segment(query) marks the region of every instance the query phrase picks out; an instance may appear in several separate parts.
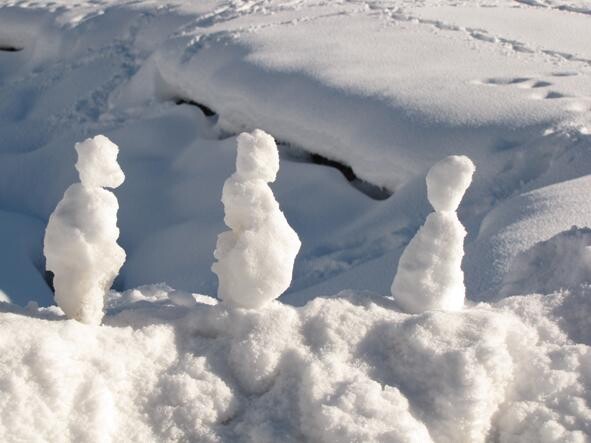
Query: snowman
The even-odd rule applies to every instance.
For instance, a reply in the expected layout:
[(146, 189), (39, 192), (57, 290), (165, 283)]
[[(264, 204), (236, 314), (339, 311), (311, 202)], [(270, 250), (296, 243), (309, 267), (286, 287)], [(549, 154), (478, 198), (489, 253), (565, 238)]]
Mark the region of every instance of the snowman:
[(426, 221), (407, 246), (400, 258), (397, 271), (391, 287), (391, 292), (400, 307), (407, 312), (416, 314), (429, 310), (457, 311), (463, 308), (465, 295), (464, 277), (461, 264), (464, 253), (463, 246), (466, 231), (459, 220), (456, 212), (463, 196), (471, 182), (475, 167), (469, 157), (453, 155), (445, 158), (434, 165), (426, 176), (428, 200), (436, 211), (428, 215)]
[(225, 212), (224, 222), (231, 230), (219, 234), (214, 255), (217, 260), (212, 266), (212, 270), (218, 277), (218, 297), (225, 303), (232, 306), (244, 308), (258, 308), (279, 297), (290, 286), (294, 262), (301, 245), (298, 236), (288, 223), (278, 204), (268, 183), (275, 181), (279, 168), (279, 155), (274, 139), (262, 130), (256, 130), (251, 133), (243, 133), (238, 136), (236, 167), (235, 173), (227, 179), (223, 187), (222, 200)]
[(78, 160), (75, 166), (79, 173), (80, 183), (72, 184), (66, 191), (49, 219), (44, 240), (44, 251), (47, 269), (54, 274), (55, 299), (58, 305), (68, 317), (84, 323), (97, 325), (101, 323), (103, 316), (104, 299), (125, 260), (125, 251), (116, 243), (120, 233), (117, 224), (118, 201), (114, 194), (103, 188), (116, 188), (122, 184), (125, 177), (117, 161), (118, 147), (105, 136), (99, 135), (75, 145), (78, 156)]

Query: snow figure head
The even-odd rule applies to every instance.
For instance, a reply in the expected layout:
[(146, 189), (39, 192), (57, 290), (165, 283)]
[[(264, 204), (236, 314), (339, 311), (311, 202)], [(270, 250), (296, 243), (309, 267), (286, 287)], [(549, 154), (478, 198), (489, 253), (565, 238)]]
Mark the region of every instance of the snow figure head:
[(251, 133), (241, 133), (238, 137), (238, 141), (236, 163), (236, 175), (242, 180), (260, 179), (266, 182), (274, 182), (279, 169), (279, 154), (273, 137), (261, 130), (257, 129)]
[(456, 211), (465, 193), (471, 182), (475, 167), (473, 163), (468, 157), (464, 156), (453, 155), (445, 158), (434, 165), (429, 171), (426, 178), (428, 199), (435, 211)]
[(98, 135), (92, 139), (88, 139), (75, 145), (78, 156), (78, 160), (75, 166), (79, 174), (81, 183), (87, 186), (98, 187), (116, 188), (123, 183), (125, 176), (117, 161), (118, 150), (118, 146), (113, 143), (106, 137), (102, 135)]
[(471, 180), (476, 167), (467, 156), (449, 156), (433, 166), (427, 175), (428, 197), (436, 212), (429, 214), (425, 223), (410, 242), (401, 255), (397, 272), (391, 287), (392, 294), (402, 308), (409, 313), (419, 313), (433, 309), (453, 311), (463, 308), (465, 295), (464, 277), (461, 265), (464, 253), (463, 244), (466, 233), (455, 212)]
[(124, 181), (124, 175), (116, 161), (118, 147), (104, 136), (98, 136), (75, 145), (79, 157), (76, 166), (80, 174), (81, 183), (75, 183), (69, 187), (49, 219), (44, 241), (44, 252), (47, 262), (47, 269), (54, 273), (55, 300), (67, 316), (88, 324), (100, 324), (103, 316), (104, 298), (125, 260), (125, 252), (117, 243), (119, 232), (117, 225), (118, 202), (114, 194), (102, 188), (102, 186), (117, 187)]
[(238, 137), (236, 171), (224, 184), (222, 199), (224, 205), (225, 215), (224, 221), (231, 230), (219, 235), (214, 255), (217, 260), (211, 267), (218, 277), (219, 286), (218, 293), (219, 298), (229, 305), (246, 308), (257, 308), (278, 297), (288, 288), (291, 282), (294, 261), (301, 244), (297, 235), (289, 225), (267, 183), (274, 181), (279, 168), (279, 158), (276, 145), (273, 138), (261, 130), (255, 130), (252, 134), (244, 133)]

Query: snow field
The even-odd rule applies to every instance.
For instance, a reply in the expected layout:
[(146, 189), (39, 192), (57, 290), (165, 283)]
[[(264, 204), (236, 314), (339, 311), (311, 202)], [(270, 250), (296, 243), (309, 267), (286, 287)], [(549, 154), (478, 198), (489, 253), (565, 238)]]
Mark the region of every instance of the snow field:
[[(246, 1), (205, 0), (198, 2), (29, 1), (13, 0), (0, 4), (0, 50), (0, 68), (0, 440), (7, 441), (401, 442), (590, 442), (591, 318), (588, 257), (591, 81), (589, 62), (589, 2), (481, 0), (468, 3), (438, 1)], [(65, 319), (43, 277), (42, 235), (51, 213), (75, 178), (73, 144), (99, 132), (121, 147), (119, 158), (126, 182), (113, 191), (120, 205), (117, 222), (128, 258), (107, 301), (103, 327)], [(298, 308), (270, 300), (281, 294), (292, 260), (273, 270), (274, 289), (247, 300), (263, 304), (259, 310), (244, 309), (206, 297), (219, 289), (209, 268), (226, 209), (239, 225), (253, 212), (239, 210), (244, 196), (257, 194), (279, 221), (279, 205), (303, 244), (294, 266), (294, 281), (282, 298)], [(427, 251), (435, 238), (466, 240), (464, 309), (406, 314), (389, 296), (394, 266), (427, 217)], [(227, 209), (219, 202), (220, 188), (235, 169), (235, 134), (261, 127), (278, 141), (281, 167), (270, 193), (265, 180), (244, 193), (230, 192)], [(450, 154), (469, 155), (478, 171), (453, 217), (435, 214), (426, 196), (443, 187), (425, 185), (427, 169)], [(313, 163), (312, 153), (351, 169), (354, 186), (336, 169)], [(396, 192), (381, 202), (358, 190), (365, 185)], [(448, 248), (454, 276), (458, 277), (460, 251)], [(113, 217), (98, 218), (111, 235), (116, 227)], [(111, 216), (116, 210), (115, 200), (104, 197)], [(100, 194), (78, 192), (75, 199), (96, 198)], [(97, 281), (83, 268), (81, 281)], [(266, 248), (280, 243), (265, 239)]]

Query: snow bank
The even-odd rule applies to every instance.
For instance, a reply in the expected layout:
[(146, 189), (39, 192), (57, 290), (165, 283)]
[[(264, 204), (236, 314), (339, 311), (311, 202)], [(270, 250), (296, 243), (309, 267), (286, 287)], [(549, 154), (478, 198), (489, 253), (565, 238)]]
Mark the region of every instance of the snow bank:
[(237, 138), (238, 144), (236, 162), (236, 171), (224, 184), (222, 200), (225, 211), (224, 221), (231, 230), (219, 235), (214, 255), (217, 260), (212, 267), (213, 272), (217, 274), (219, 281), (218, 295), (221, 300), (238, 307), (257, 308), (280, 296), (290, 286), (295, 258), (302, 244), (297, 235), (289, 225), (267, 183), (275, 181), (279, 166), (279, 156), (273, 137), (257, 129), (251, 134), (243, 133)]
[(8, 442), (39, 439), (52, 442), (85, 441), (191, 441), (286, 442), (313, 441), (330, 443), (353, 442), (484, 442), (497, 435), (501, 442), (584, 442), (591, 434), (591, 359), (589, 334), (575, 337), (562, 325), (572, 325), (568, 312), (589, 311), (588, 287), (565, 293), (510, 298), (495, 305), (483, 304), (456, 312), (431, 312), (413, 316), (398, 312), (392, 300), (353, 293), (316, 299), (299, 309), (271, 301), (264, 310), (236, 310), (203, 296), (194, 296), (199, 301), (189, 308), (172, 303), (168, 298), (171, 289), (144, 287), (110, 297), (118, 305), (105, 319), (102, 328), (89, 328), (64, 318), (55, 308), (42, 310), (0, 306), (0, 383), (3, 393), (0, 399), (0, 440)]
[[(506, 200), (489, 212), (482, 222), (477, 238), (467, 247), (466, 258), (464, 262), (467, 288), (474, 298), (481, 299), (497, 296), (506, 274), (510, 272), (514, 259), (520, 254), (534, 247), (537, 243), (548, 240), (558, 234), (568, 230), (574, 225), (585, 227), (591, 226), (591, 206), (587, 195), (591, 185), (591, 175), (587, 174), (571, 180), (566, 180), (521, 194)], [(526, 292), (532, 292), (539, 289), (535, 286)], [(579, 158), (575, 157), (568, 162), (578, 162)], [(585, 169), (588, 163), (582, 162)]]
[(501, 295), (506, 296), (518, 294), (528, 291), (542, 293), (577, 287), (584, 283), (591, 283), (591, 229), (573, 226), (570, 230), (562, 232), (545, 241), (536, 244), (528, 250), (521, 253), (514, 258), (502, 284)]
[(408, 312), (418, 313), (433, 309), (454, 311), (463, 308), (465, 294), (464, 277), (461, 265), (464, 254), (463, 244), (466, 231), (457, 216), (456, 211), (464, 194), (471, 182), (475, 167), (471, 160), (465, 156), (449, 156), (440, 161), (431, 168), (426, 176), (428, 199), (436, 211), (428, 215), (426, 222), (419, 230), (402, 253), (390, 291), (399, 304)]
[(104, 298), (125, 260), (125, 252), (117, 243), (119, 232), (117, 225), (118, 202), (114, 195), (102, 187), (117, 187), (124, 182), (124, 175), (117, 162), (118, 147), (107, 138), (100, 135), (75, 145), (79, 156), (75, 167), (79, 172), (81, 183), (74, 184), (69, 187), (49, 219), (44, 240), (44, 251), (47, 261), (47, 270), (54, 272), (55, 299), (62, 310), (70, 317), (89, 324), (100, 324), (103, 314)]

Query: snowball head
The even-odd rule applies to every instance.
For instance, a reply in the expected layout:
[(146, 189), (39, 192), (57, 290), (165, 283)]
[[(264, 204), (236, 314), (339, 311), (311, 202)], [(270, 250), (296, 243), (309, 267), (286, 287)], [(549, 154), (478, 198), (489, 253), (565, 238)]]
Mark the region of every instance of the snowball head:
[(429, 171), (426, 178), (428, 197), (429, 201), (436, 211), (456, 211), (465, 193), (471, 182), (475, 167), (472, 161), (466, 156), (453, 155), (445, 158), (435, 164)]
[(86, 186), (116, 188), (123, 183), (125, 176), (117, 161), (118, 147), (106, 137), (102, 135), (98, 135), (76, 144), (75, 148), (78, 154), (78, 160), (75, 166), (79, 173), (81, 183)]
[(251, 133), (241, 133), (237, 139), (238, 143), (236, 165), (236, 174), (243, 180), (260, 179), (266, 182), (274, 182), (279, 169), (279, 154), (273, 137), (261, 130), (257, 129)]

